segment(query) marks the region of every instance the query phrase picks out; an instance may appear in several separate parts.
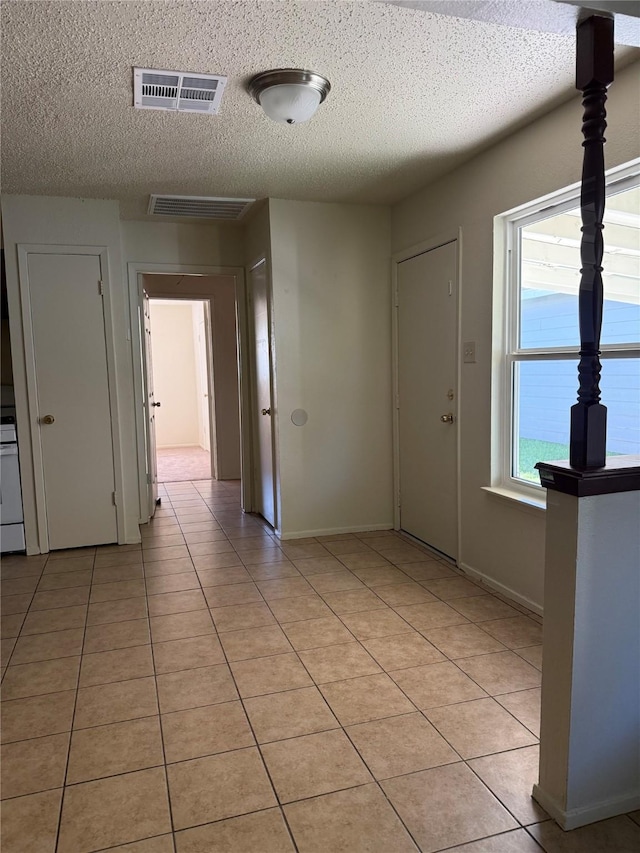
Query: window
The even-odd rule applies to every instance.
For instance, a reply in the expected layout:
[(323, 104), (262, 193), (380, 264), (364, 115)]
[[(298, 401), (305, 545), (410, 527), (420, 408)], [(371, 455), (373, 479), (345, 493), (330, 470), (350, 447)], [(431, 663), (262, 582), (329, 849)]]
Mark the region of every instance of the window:
[[(577, 401), (577, 365), (579, 357), (578, 294), (580, 275), (580, 255), (581, 221), (578, 188), (544, 207), (540, 203), (501, 217), (506, 229), (505, 237), (507, 289), (499, 305), (502, 318), (499, 410), (500, 458), (494, 466), (494, 484), (534, 497), (543, 495), (535, 463), (569, 458), (570, 407)], [(605, 216), (604, 305), (601, 344), (602, 375), (600, 384), (602, 401), (608, 408), (607, 455), (640, 454), (640, 176), (617, 180), (609, 182)]]

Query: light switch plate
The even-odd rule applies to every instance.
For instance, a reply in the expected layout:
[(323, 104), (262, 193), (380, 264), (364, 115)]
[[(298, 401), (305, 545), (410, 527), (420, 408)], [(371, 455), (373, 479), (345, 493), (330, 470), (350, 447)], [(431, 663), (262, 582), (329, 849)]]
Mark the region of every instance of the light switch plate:
[(476, 363), (476, 345), (475, 341), (473, 342), (465, 342), (463, 345), (463, 363)]

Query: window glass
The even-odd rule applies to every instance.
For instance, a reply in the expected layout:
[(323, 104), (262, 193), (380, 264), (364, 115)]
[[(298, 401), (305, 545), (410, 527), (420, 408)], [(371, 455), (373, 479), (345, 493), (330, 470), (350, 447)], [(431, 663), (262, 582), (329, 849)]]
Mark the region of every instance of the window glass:
[[(512, 457), (512, 477), (539, 485), (539, 476), (534, 467), (538, 461), (566, 460), (569, 456), (570, 407), (576, 402), (578, 382), (576, 365), (571, 359), (557, 360), (535, 360), (514, 362), (513, 374), (514, 423)], [(602, 358), (602, 401), (607, 407), (607, 455), (640, 454), (640, 358)]]
[[(578, 307), (578, 293), (580, 278), (580, 254), (581, 224), (580, 209), (576, 208), (519, 228), (520, 250), (520, 321), (519, 347), (524, 350), (579, 346)], [(608, 197), (605, 214), (605, 251), (603, 261), (604, 304), (601, 343), (605, 345), (628, 344), (640, 341), (640, 187), (635, 187)]]

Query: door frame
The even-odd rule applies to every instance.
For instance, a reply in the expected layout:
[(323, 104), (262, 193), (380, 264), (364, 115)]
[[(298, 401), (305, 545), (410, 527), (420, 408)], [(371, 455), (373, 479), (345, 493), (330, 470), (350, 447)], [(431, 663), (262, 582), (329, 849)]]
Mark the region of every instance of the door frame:
[[(144, 365), (142, 355), (141, 311), (142, 307), (142, 276), (146, 274), (153, 275), (185, 275), (208, 276), (220, 275), (234, 277), (235, 283), (236, 320), (240, 409), (241, 461), (241, 501), (243, 509), (250, 508), (252, 492), (250, 478), (246, 473), (251, 470), (251, 442), (246, 433), (245, 425), (250, 422), (250, 405), (248, 373), (246, 291), (244, 268), (197, 265), (130, 262), (127, 267), (129, 298), (129, 313), (134, 383), (134, 399), (140, 524), (148, 523), (148, 490), (146, 462), (147, 426), (144, 410)], [(174, 294), (156, 295), (152, 298), (199, 300), (213, 298), (202, 294), (194, 294), (187, 291), (181, 297)], [(209, 383), (214, 380), (209, 369)]]
[[(108, 250), (105, 246), (76, 246), (17, 243), (19, 293), (21, 306), (22, 338), (25, 362), (28, 425), (31, 444), (35, 514), (34, 524), (37, 532), (39, 553), (49, 552), (49, 545), (44, 478), (44, 465), (38, 423), (37, 386), (35, 352), (31, 311), (31, 295), (28, 266), (29, 254), (81, 255), (98, 257), (100, 261), (102, 301), (104, 324), (114, 472), (116, 526), (118, 542), (126, 542), (124, 500), (124, 475), (122, 461), (122, 446), (115, 351), (115, 341)], [(28, 502), (25, 502), (25, 533), (29, 528), (27, 522)], [(33, 553), (32, 543), (27, 542), (28, 553)], [(96, 281), (96, 290), (100, 293), (100, 283)]]
[(399, 427), (399, 340), (398, 317), (399, 308), (398, 287), (398, 270), (399, 264), (452, 242), (456, 242), (456, 339), (455, 343), (456, 359), (455, 384), (454, 391), (457, 400), (458, 426), (456, 437), (457, 552), (457, 565), (462, 564), (461, 505), (461, 442), (460, 413), (462, 409), (461, 388), (461, 366), (460, 347), (462, 339), (462, 294), (461, 290), (462, 274), (462, 227), (438, 233), (438, 234), (393, 254), (391, 261), (392, 348), (393, 468), (393, 478), (394, 530), (400, 530), (400, 454)]
[[(275, 359), (275, 329), (273, 311), (273, 300), (269, 256), (262, 254), (248, 265), (246, 286), (247, 294), (247, 328), (249, 379), (249, 391), (251, 403), (251, 464), (252, 494), (254, 494), (255, 462), (256, 458), (255, 445), (257, 441), (257, 418), (258, 412), (255, 383), (256, 381), (254, 365), (255, 351), (255, 332), (253, 326), (253, 311), (249, 304), (253, 299), (250, 274), (261, 265), (265, 265), (269, 340), (269, 361), (271, 408), (271, 432), (274, 514), (274, 530), (278, 534), (280, 530), (281, 506), (278, 448), (278, 424)], [(252, 506), (253, 511), (257, 511), (256, 507)]]

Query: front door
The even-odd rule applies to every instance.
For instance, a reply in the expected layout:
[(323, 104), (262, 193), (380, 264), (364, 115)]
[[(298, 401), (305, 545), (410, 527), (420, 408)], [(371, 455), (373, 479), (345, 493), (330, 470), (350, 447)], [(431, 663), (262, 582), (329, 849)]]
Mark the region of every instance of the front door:
[(114, 459), (103, 297), (100, 255), (28, 253), (27, 262), (37, 409), (35, 413), (39, 429), (44, 491), (44, 508), (49, 549), (62, 549), (117, 542)]
[(250, 270), (249, 287), (250, 311), (252, 329), (253, 383), (252, 405), (254, 474), (253, 481), (253, 506), (272, 526), (276, 528), (273, 451), (273, 419), (271, 363), (270, 309), (265, 260)]
[(458, 520), (457, 501), (457, 318), (456, 267), (457, 245), (454, 241), (399, 263), (397, 276), (398, 332), (398, 405), (400, 481), (400, 525), (401, 529), (453, 559), (457, 559)]

